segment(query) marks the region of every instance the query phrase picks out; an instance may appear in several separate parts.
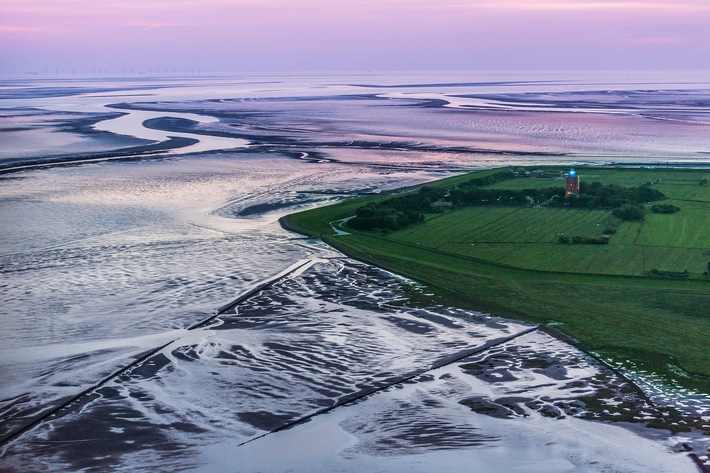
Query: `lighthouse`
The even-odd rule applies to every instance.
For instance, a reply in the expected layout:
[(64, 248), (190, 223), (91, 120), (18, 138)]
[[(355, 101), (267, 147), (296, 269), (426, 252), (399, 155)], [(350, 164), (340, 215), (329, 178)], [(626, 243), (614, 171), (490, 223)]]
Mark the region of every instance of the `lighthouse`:
[(578, 177), (574, 168), (571, 168), (567, 176), (566, 181), (566, 197), (569, 197), (571, 195), (579, 195), (579, 181)]

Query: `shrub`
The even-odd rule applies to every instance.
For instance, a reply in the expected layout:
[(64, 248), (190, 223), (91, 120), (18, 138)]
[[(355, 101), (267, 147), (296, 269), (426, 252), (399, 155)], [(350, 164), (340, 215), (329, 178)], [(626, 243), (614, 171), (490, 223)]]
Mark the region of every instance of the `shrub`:
[(357, 209), (356, 213), (356, 217), (348, 221), (347, 225), (352, 228), (362, 230), (371, 230), (375, 229), (388, 230), (395, 230), (403, 228), (411, 224), (419, 222), (423, 220), (423, 214), (412, 211), (402, 211), (385, 206), (381, 204), (369, 204)]
[(616, 217), (620, 218), (623, 220), (630, 220), (634, 221), (643, 220), (644, 216), (644, 210), (640, 207), (636, 205), (628, 204), (624, 204), (617, 208), (613, 209), (612, 214)]
[(577, 236), (573, 236), (571, 239), (571, 243), (576, 244), (609, 244), (609, 239), (605, 237), (597, 238)]
[(665, 214), (671, 214), (680, 211), (680, 207), (668, 204), (664, 204), (660, 205), (657, 204), (652, 206), (652, 212), (654, 213)]

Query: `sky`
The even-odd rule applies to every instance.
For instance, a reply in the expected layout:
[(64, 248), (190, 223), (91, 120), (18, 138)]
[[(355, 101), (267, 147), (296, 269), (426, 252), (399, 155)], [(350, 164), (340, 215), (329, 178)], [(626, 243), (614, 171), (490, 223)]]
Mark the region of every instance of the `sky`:
[(0, 74), (91, 72), (121, 73), (154, 71), (247, 72), (321, 72), (471, 70), (710, 69), (710, 0), (284, 0), (0, 0)]

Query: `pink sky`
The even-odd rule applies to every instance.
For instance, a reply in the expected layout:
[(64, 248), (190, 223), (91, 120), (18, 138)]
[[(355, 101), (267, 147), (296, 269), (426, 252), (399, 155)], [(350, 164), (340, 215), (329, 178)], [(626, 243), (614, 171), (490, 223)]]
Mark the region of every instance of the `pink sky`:
[(532, 69), (710, 69), (710, 0), (599, 1), (595, 0), (299, 0), (35, 0), (0, 0), (0, 74), (76, 70), (80, 72), (133, 70), (270, 71), (318, 71)]

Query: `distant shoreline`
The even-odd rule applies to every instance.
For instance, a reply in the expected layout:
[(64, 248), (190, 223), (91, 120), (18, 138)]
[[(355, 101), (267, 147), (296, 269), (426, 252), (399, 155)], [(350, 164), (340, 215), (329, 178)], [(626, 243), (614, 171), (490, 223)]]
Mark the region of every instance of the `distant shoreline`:
[(36, 169), (43, 169), (61, 166), (110, 161), (119, 160), (139, 160), (149, 158), (158, 158), (165, 157), (165, 151), (182, 148), (188, 146), (198, 143), (200, 140), (178, 137), (169, 137), (169, 140), (149, 145), (121, 149), (111, 152), (93, 153), (63, 157), (58, 157), (42, 159), (32, 159), (19, 163), (14, 163), (0, 167), (0, 175)]

